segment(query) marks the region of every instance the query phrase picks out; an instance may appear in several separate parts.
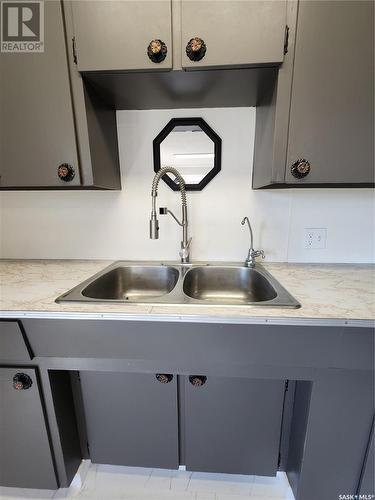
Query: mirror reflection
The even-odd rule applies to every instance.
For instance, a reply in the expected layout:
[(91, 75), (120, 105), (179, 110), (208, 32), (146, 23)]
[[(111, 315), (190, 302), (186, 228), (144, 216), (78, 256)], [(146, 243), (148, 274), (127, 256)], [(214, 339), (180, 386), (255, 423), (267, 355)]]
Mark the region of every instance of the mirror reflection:
[[(161, 167), (172, 166), (176, 168), (181, 174), (187, 184), (197, 184), (214, 168), (214, 143), (198, 125), (181, 125), (175, 126), (161, 144), (160, 149)], [(176, 183), (178, 180), (173, 179)]]
[[(154, 168), (155, 172), (164, 167), (173, 167), (178, 170), (184, 179), (187, 190), (200, 190), (221, 170), (221, 139), (202, 118), (176, 118), (171, 120), (154, 140)], [(171, 174), (167, 174), (162, 179), (173, 189), (178, 191), (178, 180)]]

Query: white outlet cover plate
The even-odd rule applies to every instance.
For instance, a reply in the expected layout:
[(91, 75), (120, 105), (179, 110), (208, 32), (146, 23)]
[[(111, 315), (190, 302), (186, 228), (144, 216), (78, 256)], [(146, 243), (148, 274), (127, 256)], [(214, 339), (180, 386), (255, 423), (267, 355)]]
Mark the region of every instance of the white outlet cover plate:
[(326, 249), (327, 232), (327, 228), (305, 228), (304, 241), (304, 247), (308, 249)]

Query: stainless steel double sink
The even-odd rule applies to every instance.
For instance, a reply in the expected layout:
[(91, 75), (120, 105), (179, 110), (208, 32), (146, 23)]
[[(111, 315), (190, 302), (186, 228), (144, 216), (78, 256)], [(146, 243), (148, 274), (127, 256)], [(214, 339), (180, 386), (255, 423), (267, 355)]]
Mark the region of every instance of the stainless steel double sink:
[(56, 299), (57, 303), (74, 301), (85, 302), (120, 302), (139, 303), (190, 304), (217, 305), (247, 305), (287, 307), (298, 308), (300, 304), (264, 267), (257, 263), (253, 269), (238, 264), (218, 263), (211, 264), (199, 263), (184, 265), (173, 263), (162, 264), (153, 262), (132, 262), (120, 261), (114, 263)]

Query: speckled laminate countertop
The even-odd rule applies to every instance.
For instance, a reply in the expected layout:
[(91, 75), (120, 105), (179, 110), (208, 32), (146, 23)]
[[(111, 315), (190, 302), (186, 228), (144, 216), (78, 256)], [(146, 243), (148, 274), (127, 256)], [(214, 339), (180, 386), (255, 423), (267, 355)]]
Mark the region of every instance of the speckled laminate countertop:
[(375, 265), (333, 264), (302, 264), (268, 263), (263, 265), (303, 306), (298, 309), (246, 306), (211, 306), (183, 304), (179, 305), (116, 303), (70, 303), (58, 304), (54, 302), (58, 296), (82, 282), (111, 263), (111, 261), (45, 260), (0, 260), (0, 317), (5, 318), (39, 317), (58, 318), (81, 318), (184, 321), (258, 323), (262, 322), (288, 324), (336, 324), (366, 326), (372, 326), (375, 319)]

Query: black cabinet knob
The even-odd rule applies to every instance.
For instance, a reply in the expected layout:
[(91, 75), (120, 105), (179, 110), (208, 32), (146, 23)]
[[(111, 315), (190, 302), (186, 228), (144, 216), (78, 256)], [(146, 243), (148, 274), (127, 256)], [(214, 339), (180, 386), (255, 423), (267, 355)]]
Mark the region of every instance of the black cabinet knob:
[(205, 56), (207, 49), (207, 47), (203, 39), (199, 38), (200, 37), (195, 37), (191, 39), (190, 39), (186, 47), (186, 53), (188, 58), (192, 61), (199, 61)]
[(206, 383), (207, 379), (207, 377), (206, 376), (198, 375), (191, 375), (190, 377), (189, 375), (189, 380), (192, 385), (197, 387), (202, 386)]
[(165, 43), (161, 40), (159, 39), (153, 39), (149, 44), (147, 50), (147, 54), (150, 60), (155, 63), (159, 63), (163, 61), (166, 57), (167, 53), (167, 47)]
[(173, 375), (171, 374), (156, 374), (155, 376), (158, 381), (165, 384), (171, 382), (173, 379)]
[(59, 165), (57, 172), (60, 179), (65, 182), (70, 182), (75, 176), (75, 170), (73, 166), (69, 164), (65, 163)]
[(16, 373), (13, 378), (13, 388), (16, 390), (24, 390), (29, 389), (32, 385), (32, 380), (29, 375), (28, 375), (24, 373)]
[(305, 159), (299, 159), (293, 163), (291, 167), (291, 171), (292, 175), (296, 178), (301, 178), (306, 177), (309, 173), (311, 169), (311, 166), (309, 162)]

